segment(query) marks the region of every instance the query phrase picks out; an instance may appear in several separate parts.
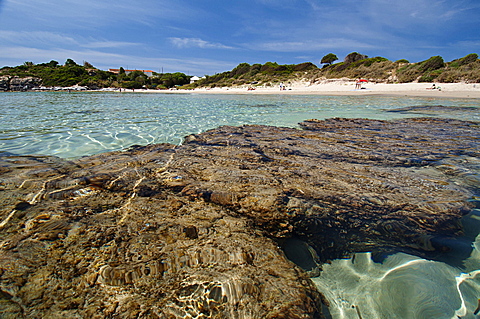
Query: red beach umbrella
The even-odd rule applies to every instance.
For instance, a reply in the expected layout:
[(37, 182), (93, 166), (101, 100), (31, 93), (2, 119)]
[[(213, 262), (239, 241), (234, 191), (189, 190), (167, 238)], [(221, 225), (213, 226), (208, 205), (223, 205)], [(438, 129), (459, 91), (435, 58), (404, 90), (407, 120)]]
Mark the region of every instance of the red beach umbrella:
[(369, 81), (365, 79), (361, 79), (357, 82), (367, 82)]

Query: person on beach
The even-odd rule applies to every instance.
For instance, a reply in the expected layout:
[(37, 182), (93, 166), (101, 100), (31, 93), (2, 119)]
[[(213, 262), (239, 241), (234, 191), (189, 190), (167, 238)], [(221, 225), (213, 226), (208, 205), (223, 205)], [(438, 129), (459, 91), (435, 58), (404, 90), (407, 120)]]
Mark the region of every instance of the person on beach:
[(356, 83), (355, 90), (360, 89), (361, 89), (362, 82), (361, 84), (360, 78), (359, 78)]
[(436, 86), (435, 82), (434, 84), (433, 82), (432, 87), (426, 89), (429, 90), (436, 90), (441, 91), (441, 87), (440, 86)]

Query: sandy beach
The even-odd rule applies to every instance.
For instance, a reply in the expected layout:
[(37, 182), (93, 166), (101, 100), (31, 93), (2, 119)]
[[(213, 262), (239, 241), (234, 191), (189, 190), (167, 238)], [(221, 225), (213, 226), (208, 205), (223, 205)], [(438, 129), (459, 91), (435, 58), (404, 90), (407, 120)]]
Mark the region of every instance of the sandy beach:
[[(480, 98), (480, 84), (476, 83), (436, 83), (437, 89), (431, 89), (433, 83), (413, 83), (391, 84), (378, 83), (369, 82), (363, 83), (361, 89), (355, 89), (355, 82), (342, 80), (327, 80), (320, 83), (311, 84), (303, 82), (286, 83), (286, 89), (281, 91), (279, 86), (265, 87), (255, 87), (255, 90), (249, 90), (249, 85), (232, 88), (200, 88), (193, 90), (174, 90), (168, 91), (144, 90), (143, 92), (180, 93), (219, 94), (292, 94), (341, 95), (363, 96), (368, 95), (433, 97), (436, 98)], [(135, 90), (135, 92), (142, 92), (141, 90)]]

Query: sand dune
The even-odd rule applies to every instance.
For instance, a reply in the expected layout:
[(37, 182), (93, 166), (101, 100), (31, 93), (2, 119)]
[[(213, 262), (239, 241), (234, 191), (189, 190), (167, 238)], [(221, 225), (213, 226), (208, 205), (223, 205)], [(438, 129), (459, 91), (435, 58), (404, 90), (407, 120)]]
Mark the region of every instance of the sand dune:
[(480, 98), (480, 84), (476, 83), (436, 83), (437, 89), (431, 89), (433, 83), (412, 83), (392, 84), (376, 83), (368, 82), (363, 84), (361, 89), (355, 89), (355, 82), (342, 80), (327, 80), (320, 83), (310, 84), (306, 82), (298, 82), (286, 84), (286, 90), (280, 90), (280, 86), (270, 87), (256, 87), (255, 90), (249, 90), (248, 84), (242, 87), (230, 88), (211, 88), (213, 89), (200, 88), (193, 90), (186, 90), (168, 91), (170, 92), (183, 93), (190, 92), (212, 94), (218, 93), (223, 94), (307, 94), (330, 95), (392, 95), (429, 97), (452, 98)]

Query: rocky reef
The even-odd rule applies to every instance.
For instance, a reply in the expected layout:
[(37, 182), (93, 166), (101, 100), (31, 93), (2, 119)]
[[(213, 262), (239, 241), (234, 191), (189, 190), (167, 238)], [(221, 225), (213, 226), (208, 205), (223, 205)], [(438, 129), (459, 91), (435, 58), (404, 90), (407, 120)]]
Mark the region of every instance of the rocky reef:
[[(223, 127), (187, 137), (181, 146), (163, 144), (133, 147), (121, 152), (114, 152), (68, 161), (53, 157), (8, 155), (0, 157), (0, 196), (3, 204), (0, 210), (0, 313), (6, 318), (322, 318), (322, 305), (328, 304), (308, 277), (317, 273), (321, 262), (359, 251), (386, 251), (394, 249), (433, 259), (449, 249), (440, 238), (461, 236), (462, 229), (458, 221), (471, 207), (469, 201), (478, 191), (480, 123), (421, 118), (392, 121), (353, 119), (308, 120), (300, 124), (303, 129), (261, 126)], [(294, 255), (305, 256), (294, 264)]]
[(36, 77), (29, 77), (7, 76), (0, 76), (0, 91), (24, 91), (39, 87), (43, 79)]

